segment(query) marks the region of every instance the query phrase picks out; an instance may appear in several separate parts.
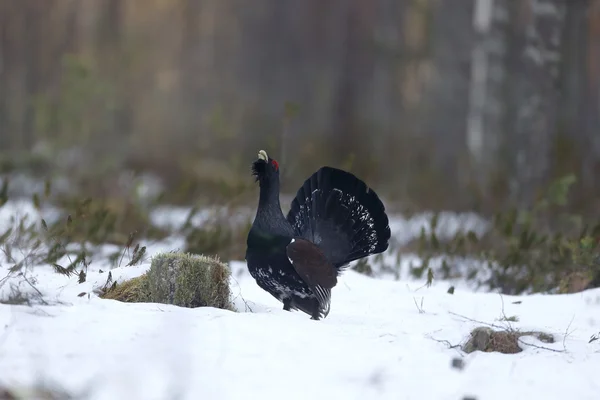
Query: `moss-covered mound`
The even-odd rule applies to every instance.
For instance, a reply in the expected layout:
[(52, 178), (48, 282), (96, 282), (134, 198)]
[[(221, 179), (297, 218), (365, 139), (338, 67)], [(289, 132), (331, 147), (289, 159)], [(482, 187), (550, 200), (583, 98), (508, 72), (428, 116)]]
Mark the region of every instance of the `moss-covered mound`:
[(143, 275), (117, 285), (106, 292), (102, 297), (126, 302), (150, 302), (168, 304), (191, 308), (200, 307), (212, 307), (233, 310), (229, 285), (230, 271), (227, 265), (221, 262), (216, 258), (200, 255), (194, 255), (187, 253), (162, 253), (153, 258), (149, 271)]

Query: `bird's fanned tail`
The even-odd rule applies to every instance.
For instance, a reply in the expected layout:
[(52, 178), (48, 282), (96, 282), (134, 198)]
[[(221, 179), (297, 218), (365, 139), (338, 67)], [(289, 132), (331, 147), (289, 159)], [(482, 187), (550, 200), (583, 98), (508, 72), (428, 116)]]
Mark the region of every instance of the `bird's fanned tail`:
[(351, 262), (369, 255), (380, 253), (387, 249), (390, 236), (389, 221), (383, 204), (376, 193), (361, 180), (352, 174), (332, 167), (323, 167), (306, 180), (293, 199), (287, 219), (293, 226), (297, 235), (311, 241), (319, 246), (333, 265), (339, 269)]

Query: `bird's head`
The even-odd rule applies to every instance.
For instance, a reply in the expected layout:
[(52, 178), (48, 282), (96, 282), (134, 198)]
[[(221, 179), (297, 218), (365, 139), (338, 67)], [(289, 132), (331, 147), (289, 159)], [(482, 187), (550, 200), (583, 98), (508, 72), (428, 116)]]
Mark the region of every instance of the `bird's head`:
[(260, 150), (258, 153), (258, 159), (253, 162), (252, 167), (252, 175), (256, 177), (256, 181), (261, 182), (265, 180), (269, 180), (279, 175), (279, 166), (277, 161), (270, 158), (264, 150)]

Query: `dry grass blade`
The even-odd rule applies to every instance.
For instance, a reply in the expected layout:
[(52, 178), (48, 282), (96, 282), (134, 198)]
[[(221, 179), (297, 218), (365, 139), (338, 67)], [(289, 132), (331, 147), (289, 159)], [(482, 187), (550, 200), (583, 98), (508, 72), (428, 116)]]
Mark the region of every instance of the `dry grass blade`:
[(85, 282), (86, 282), (87, 275), (85, 271), (81, 270), (79, 273), (78, 278), (78, 283), (81, 284)]
[(132, 258), (128, 264), (126, 265), (129, 266), (133, 266), (140, 262), (140, 261), (146, 253), (146, 246), (144, 246), (135, 251)]
[(0, 188), (0, 207), (4, 206), (8, 201), (8, 195), (9, 179), (5, 178), (2, 183), (2, 185)]
[(69, 277), (73, 274), (73, 270), (72, 269), (70, 270), (60, 265), (55, 263), (56, 264), (52, 264), (54, 271), (62, 275)]
[(0, 236), (0, 244), (2, 244), (6, 242), (9, 238), (11, 235), (13, 231), (13, 229), (14, 228), (10, 227), (1, 235)]

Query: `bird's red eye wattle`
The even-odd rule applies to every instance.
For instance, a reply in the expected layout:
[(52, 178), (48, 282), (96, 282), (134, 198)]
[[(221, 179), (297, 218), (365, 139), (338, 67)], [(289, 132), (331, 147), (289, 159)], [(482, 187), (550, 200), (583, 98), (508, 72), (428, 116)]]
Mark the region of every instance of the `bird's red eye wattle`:
[(275, 169), (275, 171), (278, 171), (279, 170), (279, 166), (277, 161), (275, 160), (271, 160), (271, 163)]

